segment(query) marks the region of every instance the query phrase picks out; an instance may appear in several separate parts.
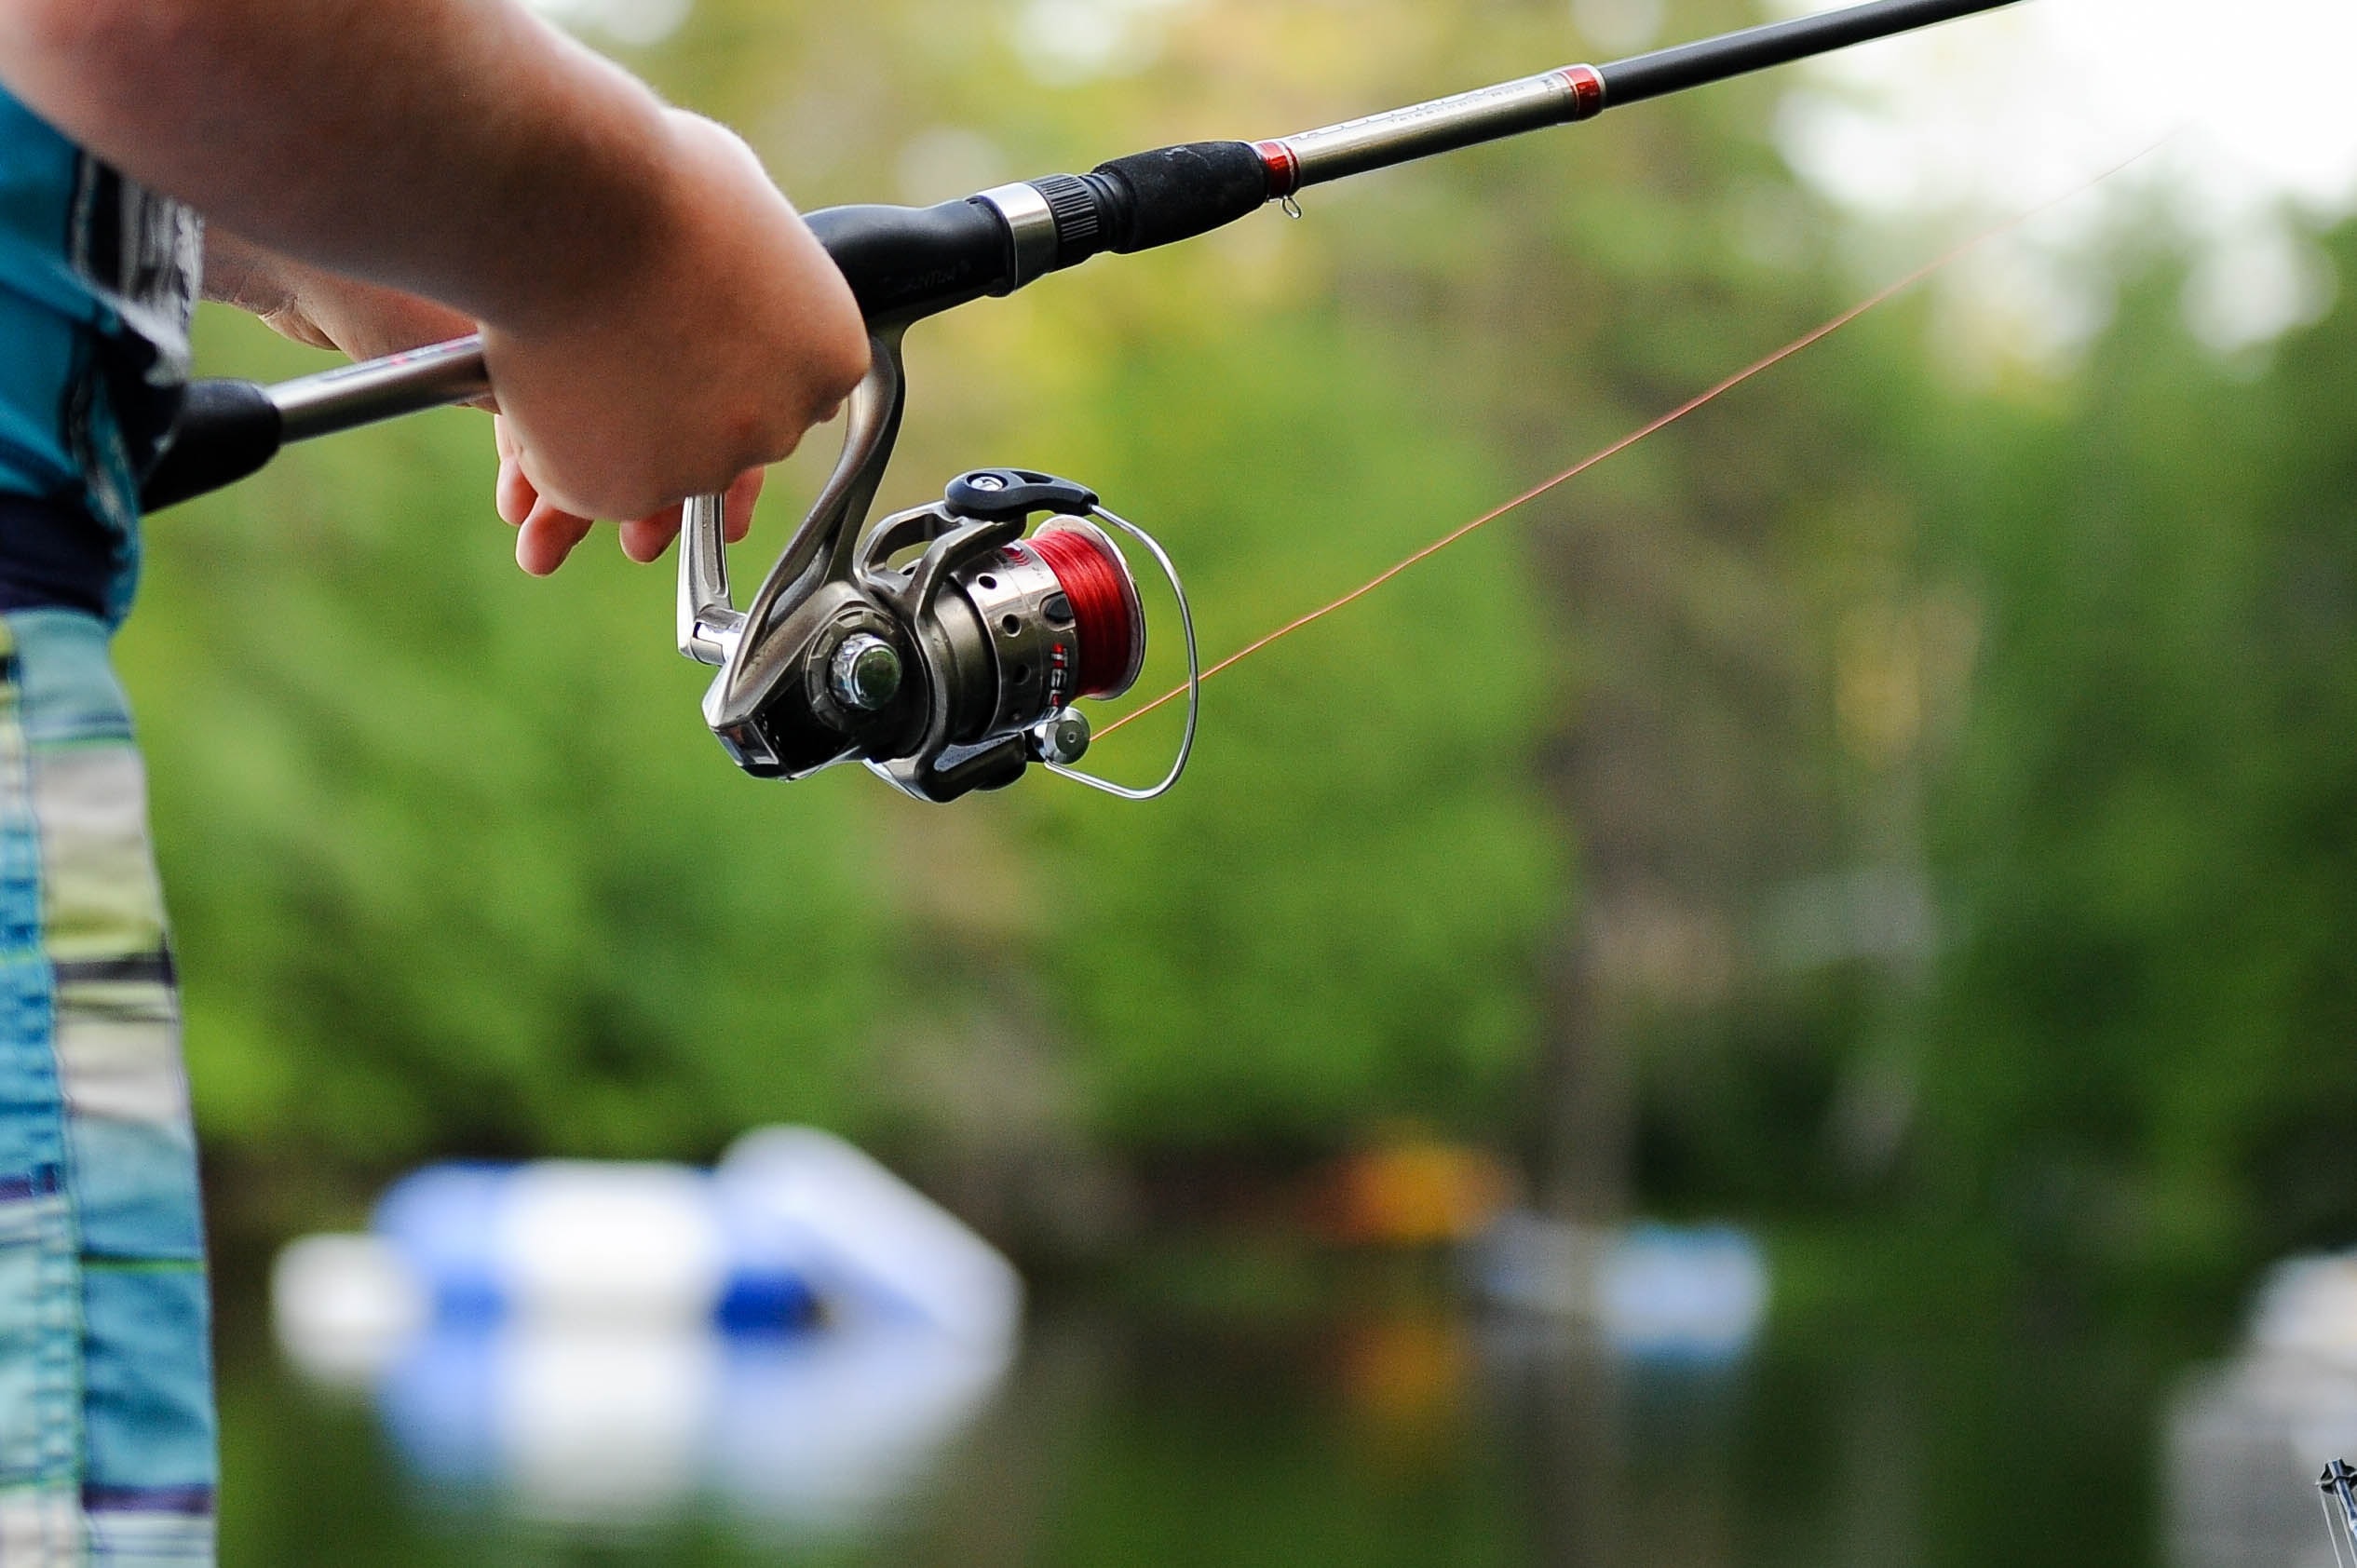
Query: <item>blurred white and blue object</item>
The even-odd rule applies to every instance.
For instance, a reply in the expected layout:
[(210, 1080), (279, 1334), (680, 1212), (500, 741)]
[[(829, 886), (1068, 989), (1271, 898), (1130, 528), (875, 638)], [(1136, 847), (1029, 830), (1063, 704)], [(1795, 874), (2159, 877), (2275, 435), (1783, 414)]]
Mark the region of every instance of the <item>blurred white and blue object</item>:
[(908, 1493), (1005, 1377), (1019, 1336), (1023, 1288), (1010, 1264), (968, 1227), (860, 1151), (823, 1132), (781, 1127), (747, 1134), (711, 1172), (669, 1165), (577, 1162), (433, 1166), (400, 1181), (381, 1199), (369, 1235), (308, 1237), (282, 1252), (273, 1278), (276, 1331), (291, 1360), (323, 1384), (373, 1388), (387, 1432), (415, 1475), (440, 1487), (497, 1490), (521, 1511), (549, 1520), (611, 1524), (657, 1516), (714, 1493), (735, 1508), (790, 1528), (824, 1531), (854, 1527)]
[(2181, 1387), (2170, 1409), (2167, 1442), (2171, 1561), (2178, 1568), (2222, 1568), (2257, 1562), (2319, 1568), (2334, 1563), (2330, 1537), (2321, 1527), (2314, 1478), (2329, 1459), (2357, 1450), (2357, 1252), (2292, 1258), (2270, 1268), (2255, 1296), (2242, 1345), (2229, 1361), (2198, 1370)]
[(1614, 1230), (1563, 1222), (1524, 1210), (1504, 1215), (1473, 1250), (1472, 1265), (1475, 1288), (1488, 1304), (1510, 1311), (1579, 1321), (1593, 1327), (1613, 1352), (1633, 1360), (1712, 1366), (1733, 1363), (1746, 1356), (1764, 1322), (1769, 1300), (1769, 1272), (1764, 1253), (1751, 1236), (1729, 1225), (1674, 1226), (1650, 1223)]

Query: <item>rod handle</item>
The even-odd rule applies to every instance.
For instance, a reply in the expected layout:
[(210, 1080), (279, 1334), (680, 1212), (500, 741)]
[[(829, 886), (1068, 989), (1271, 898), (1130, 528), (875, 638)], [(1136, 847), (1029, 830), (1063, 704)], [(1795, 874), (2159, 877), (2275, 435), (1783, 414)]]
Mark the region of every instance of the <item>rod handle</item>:
[(1266, 159), (1254, 144), (1239, 142), (1206, 142), (1168, 146), (1114, 159), (1098, 166), (1087, 179), (1097, 194), (1107, 250), (1130, 254), (1194, 237), (1253, 214), (1275, 195)]
[(810, 212), (806, 222), (848, 283), (871, 328), (907, 322), (1013, 287), (1014, 259), (1009, 232), (999, 214), (976, 200), (959, 197), (927, 209), (858, 204)]
[(257, 383), (231, 378), (192, 381), (185, 388), (171, 440), (142, 484), (142, 511), (151, 513), (226, 486), (257, 472), (276, 456), (286, 439), (283, 415), (266, 387)]

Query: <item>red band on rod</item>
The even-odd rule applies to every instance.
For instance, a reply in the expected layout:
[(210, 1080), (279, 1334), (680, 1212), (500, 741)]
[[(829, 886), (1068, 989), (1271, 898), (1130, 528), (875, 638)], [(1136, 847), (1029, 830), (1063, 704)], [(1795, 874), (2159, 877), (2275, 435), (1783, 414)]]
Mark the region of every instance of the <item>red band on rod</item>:
[(1573, 122), (1592, 118), (1603, 112), (1605, 105), (1605, 84), (1600, 73), (1592, 66), (1581, 64), (1565, 68), (1556, 74), (1573, 91), (1576, 110), (1571, 117)]
[(1270, 199), (1280, 199), (1293, 195), (1299, 187), (1299, 167), (1297, 158), (1290, 147), (1280, 141), (1264, 141), (1254, 144), (1267, 172)]

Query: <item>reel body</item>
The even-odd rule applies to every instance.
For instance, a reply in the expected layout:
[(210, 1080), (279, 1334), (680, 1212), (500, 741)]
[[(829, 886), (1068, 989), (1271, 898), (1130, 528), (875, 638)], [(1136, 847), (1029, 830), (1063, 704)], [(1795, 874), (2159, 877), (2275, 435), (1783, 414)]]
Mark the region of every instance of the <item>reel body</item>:
[(1047, 475), (1021, 469), (974, 470), (949, 484), (941, 500), (859, 527), (889, 457), (902, 405), (898, 335), (877, 337), (870, 377), (851, 400), (845, 453), (828, 484), (743, 613), (728, 598), (721, 497), (702, 496), (688, 505), (682, 538), (680, 642), (683, 654), (721, 668), (702, 705), (706, 722), (738, 765), (758, 777), (800, 778), (856, 760), (911, 796), (938, 803), (1013, 783), (1035, 763), (1126, 798), (1149, 799), (1174, 785), (1191, 750), (1196, 716), (1191, 704), (1178, 764), (1158, 787), (1136, 791), (1077, 771), (1092, 732), (1077, 701), (1119, 697), (1134, 684), (1145, 658), (1146, 623), (1135, 576), (1107, 527), (1132, 534), (1171, 575), (1185, 626), (1192, 686), (1198, 669), (1190, 611), (1167, 555), (1145, 533), (1104, 509), (1093, 490)]

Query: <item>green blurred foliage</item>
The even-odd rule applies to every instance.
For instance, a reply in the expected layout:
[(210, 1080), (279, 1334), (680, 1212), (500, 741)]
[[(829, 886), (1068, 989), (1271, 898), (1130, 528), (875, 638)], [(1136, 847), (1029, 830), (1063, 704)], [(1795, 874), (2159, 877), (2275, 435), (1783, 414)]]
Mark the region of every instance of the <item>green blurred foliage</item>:
[[(1926, 1100), (1939, 1151), (1936, 1189), (1945, 1200), (2002, 1218), (2052, 1262), (2214, 1278), (2290, 1247), (2344, 1242), (2357, 1215), (2357, 1156), (2346, 1132), (2357, 1096), (2337, 1062), (2357, 1022), (2351, 934), (2357, 909), (2357, 316), (2345, 309), (2254, 361), (2224, 362), (2190, 345), (2176, 320), (2181, 274), (2147, 263), (2067, 401), (1989, 419), (1973, 455), (1979, 482), (1942, 498), (1931, 552), (1944, 570), (1971, 575), (1989, 613), (1970, 720), (1941, 793), (1934, 845), (1957, 939), (1942, 972)], [(2357, 276), (2357, 230), (2344, 227), (2328, 244), (2338, 275)]]

